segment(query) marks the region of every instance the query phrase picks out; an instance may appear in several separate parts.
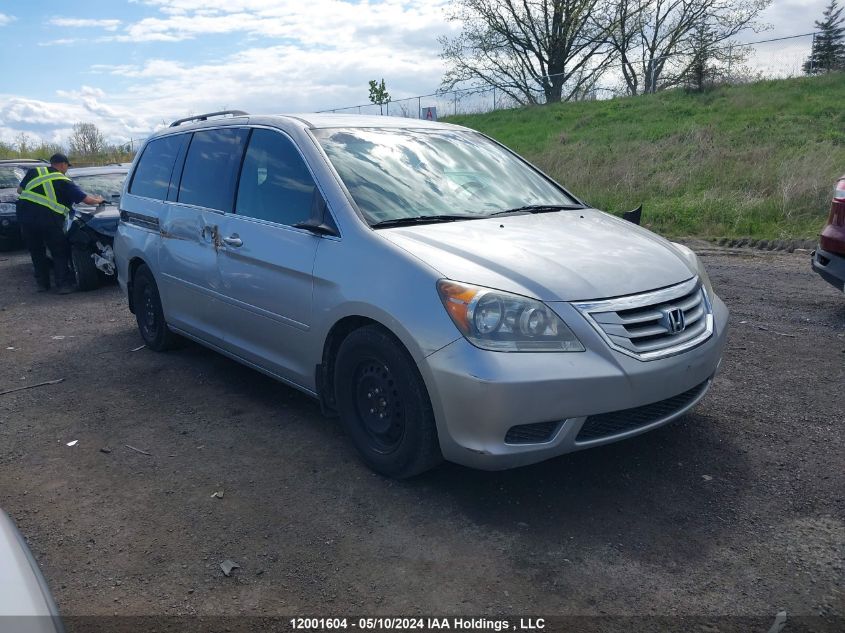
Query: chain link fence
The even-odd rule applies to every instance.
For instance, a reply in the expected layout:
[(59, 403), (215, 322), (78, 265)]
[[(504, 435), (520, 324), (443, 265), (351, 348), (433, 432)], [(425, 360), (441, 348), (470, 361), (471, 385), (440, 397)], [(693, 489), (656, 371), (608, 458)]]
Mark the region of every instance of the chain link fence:
[[(806, 33), (797, 35), (722, 46), (712, 50), (722, 53), (721, 59), (712, 70), (714, 77), (725, 83), (742, 83), (761, 80), (795, 77), (804, 75), (803, 64), (809, 56), (816, 33)], [(429, 94), (396, 99), (382, 105), (370, 103), (322, 110), (317, 112), (347, 113), (392, 116), (423, 119), (435, 119), (449, 116), (475, 114), (519, 107), (523, 104), (499, 89), (489, 86), (477, 86), (468, 88), (440, 91)], [(621, 65), (614, 65), (602, 77), (602, 84), (581, 90), (571, 99), (580, 101), (614, 98), (628, 94), (621, 72)], [(539, 86), (531, 91), (534, 103), (541, 104), (546, 102), (543, 90)], [(677, 55), (688, 55), (690, 51), (683, 51)]]

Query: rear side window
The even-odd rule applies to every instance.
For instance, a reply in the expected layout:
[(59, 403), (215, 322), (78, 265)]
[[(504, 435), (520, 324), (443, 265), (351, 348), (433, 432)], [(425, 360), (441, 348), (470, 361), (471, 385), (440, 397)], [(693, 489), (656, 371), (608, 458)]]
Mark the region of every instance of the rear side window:
[(248, 130), (241, 128), (223, 128), (225, 129), (205, 130), (195, 132), (188, 151), (182, 175), (178, 198), (178, 202), (223, 211), (231, 211), (234, 199), (236, 180), (248, 134)]
[(129, 192), (134, 195), (162, 200), (166, 199), (171, 176), (176, 158), (182, 145), (186, 139), (186, 135), (182, 134), (159, 138), (148, 143), (134, 173)]
[(238, 192), (236, 211), (238, 215), (266, 220), (287, 225), (292, 225), (307, 220), (310, 216), (316, 185), (302, 158), (291, 141), (280, 133), (264, 129), (254, 129), (244, 161)]

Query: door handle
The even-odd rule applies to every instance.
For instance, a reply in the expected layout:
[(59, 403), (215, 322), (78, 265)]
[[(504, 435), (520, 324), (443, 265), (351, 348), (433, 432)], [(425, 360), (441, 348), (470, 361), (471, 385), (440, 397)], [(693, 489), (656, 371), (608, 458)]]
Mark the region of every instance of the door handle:
[(244, 244), (242, 240), (237, 233), (235, 233), (228, 237), (223, 237), (222, 240), (226, 245), (234, 247), (240, 247)]

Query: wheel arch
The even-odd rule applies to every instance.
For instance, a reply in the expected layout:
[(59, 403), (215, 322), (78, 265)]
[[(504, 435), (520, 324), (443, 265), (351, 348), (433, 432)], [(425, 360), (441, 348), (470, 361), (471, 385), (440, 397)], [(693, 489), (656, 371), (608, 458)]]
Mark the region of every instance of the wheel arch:
[(149, 266), (145, 260), (141, 257), (137, 256), (130, 259), (128, 266), (127, 289), (127, 293), (129, 308), (131, 313), (135, 314), (135, 309), (133, 297), (133, 289), (135, 274), (142, 264)]
[(324, 341), (321, 362), (316, 368), (315, 380), (320, 403), (323, 414), (329, 417), (337, 417), (334, 383), (334, 370), (337, 354), (343, 341), (353, 332), (364, 327), (375, 326), (387, 333), (395, 342), (403, 348), (415, 362), (413, 355), (401, 338), (385, 324), (373, 318), (361, 315), (348, 315), (338, 320), (330, 329)]

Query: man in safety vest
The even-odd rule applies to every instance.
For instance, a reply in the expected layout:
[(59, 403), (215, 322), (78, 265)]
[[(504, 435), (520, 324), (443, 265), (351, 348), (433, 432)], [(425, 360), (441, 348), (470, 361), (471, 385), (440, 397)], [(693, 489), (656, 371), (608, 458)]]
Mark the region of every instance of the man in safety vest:
[(50, 289), (50, 261), (45, 250), (50, 250), (57, 289), (60, 294), (72, 293), (75, 289), (70, 268), (70, 248), (64, 232), (64, 222), (73, 204), (82, 203), (95, 206), (105, 200), (100, 196), (87, 195), (64, 174), (71, 165), (66, 155), (57, 152), (50, 159), (50, 167), (30, 168), (18, 187), (19, 199), (15, 208), (23, 239), (30, 253), (34, 268), (38, 291), (44, 292)]

